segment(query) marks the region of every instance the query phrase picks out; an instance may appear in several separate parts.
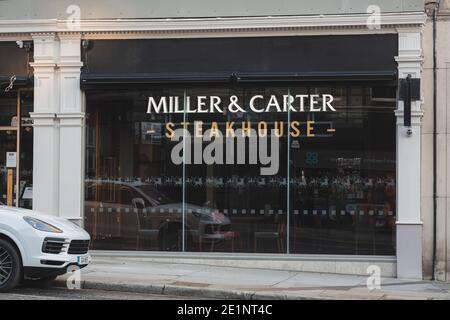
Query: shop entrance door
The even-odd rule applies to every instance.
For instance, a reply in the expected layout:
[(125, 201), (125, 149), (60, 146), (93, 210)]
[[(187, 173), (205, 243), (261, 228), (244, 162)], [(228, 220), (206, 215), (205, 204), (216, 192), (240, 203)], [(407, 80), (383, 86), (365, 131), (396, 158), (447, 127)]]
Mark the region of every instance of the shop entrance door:
[(31, 176), (32, 168), (32, 125), (28, 115), (32, 107), (32, 93), (28, 90), (20, 90), (0, 98), (0, 202), (5, 205), (19, 207), (31, 208), (32, 194)]
[(17, 130), (12, 128), (8, 129), (0, 129), (0, 188), (1, 202), (9, 206), (13, 206), (17, 203), (16, 199), (17, 163)]

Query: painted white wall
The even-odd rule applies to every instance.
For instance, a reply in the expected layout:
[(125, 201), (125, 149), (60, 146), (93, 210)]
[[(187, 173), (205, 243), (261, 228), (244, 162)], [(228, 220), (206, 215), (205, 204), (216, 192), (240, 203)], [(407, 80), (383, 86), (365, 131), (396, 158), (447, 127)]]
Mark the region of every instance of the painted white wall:
[(34, 130), (33, 137), (34, 141), (33, 156), (33, 205), (34, 209), (54, 215), (59, 215), (59, 208), (58, 204), (59, 194), (58, 186), (59, 174), (59, 134), (58, 125), (56, 117), (59, 107), (59, 90), (57, 66), (57, 58), (59, 55), (59, 43), (54, 34), (43, 34), (41, 35), (33, 35), (34, 47), (34, 62), (30, 64), (34, 71), (34, 112), (29, 115), (33, 118), (34, 126)]
[(81, 34), (59, 34), (60, 46), (60, 55), (58, 64), (59, 70), (60, 92), (60, 109), (56, 116), (59, 121), (59, 148), (60, 152), (59, 161), (59, 215), (69, 219), (77, 220), (81, 220), (83, 215), (84, 166), (83, 168), (84, 156), (84, 120), (85, 116), (83, 108), (83, 104), (82, 93), (80, 89), (80, 70), (82, 66), (81, 57)]
[[(397, 120), (397, 242), (397, 274), (399, 278), (422, 279), (422, 226), (420, 206), (420, 193), (421, 187), (420, 178), (421, 156), (421, 122), (423, 114), (421, 107), (421, 101), (412, 102), (412, 113), (411, 126), (412, 134), (407, 133), (408, 128), (404, 127), (404, 107), (403, 102), (399, 101), (396, 112)], [(414, 78), (421, 78), (422, 65), (421, 28), (413, 28), (399, 33), (399, 54), (396, 58), (398, 65), (399, 78), (406, 78), (409, 74)]]

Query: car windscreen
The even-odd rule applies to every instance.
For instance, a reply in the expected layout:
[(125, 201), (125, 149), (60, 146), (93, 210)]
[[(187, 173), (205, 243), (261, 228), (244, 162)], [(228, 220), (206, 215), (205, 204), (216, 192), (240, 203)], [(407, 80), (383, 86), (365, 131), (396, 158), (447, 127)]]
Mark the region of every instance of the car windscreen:
[(137, 189), (141, 192), (147, 196), (147, 198), (152, 200), (156, 206), (174, 203), (174, 201), (167, 196), (160, 192), (154, 188), (148, 185), (139, 185), (141, 186), (136, 186), (136, 190)]

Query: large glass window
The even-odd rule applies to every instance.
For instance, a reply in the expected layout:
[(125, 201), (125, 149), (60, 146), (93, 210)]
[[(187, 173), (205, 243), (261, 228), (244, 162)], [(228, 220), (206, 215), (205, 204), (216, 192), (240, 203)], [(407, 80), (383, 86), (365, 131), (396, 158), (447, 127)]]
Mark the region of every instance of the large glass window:
[(94, 92), (87, 95), (86, 171), (85, 188), (85, 226), (92, 237), (93, 249), (140, 250), (168, 250), (177, 251), (182, 249), (182, 208), (183, 168), (170, 162), (170, 153), (173, 143), (165, 137), (165, 122), (183, 122), (183, 115), (146, 115), (148, 96), (158, 97), (163, 96), (183, 96), (183, 90), (154, 89), (146, 91)]
[(291, 112), (291, 121), (314, 121), (314, 127), (318, 131), (313, 138), (303, 137), (291, 140), (290, 147), (290, 218), (290, 253), (316, 254), (394, 255), (395, 237), (395, 173), (396, 163), (395, 118), (394, 114), (395, 102), (395, 88), (351, 86), (347, 87), (292, 88), (293, 91), (305, 90), (308, 94), (332, 93), (335, 99), (334, 104), (336, 112), (301, 114)]
[[(316, 86), (255, 86), (154, 88), (146, 90), (114, 90), (87, 91), (85, 226), (92, 236), (94, 249), (266, 253), (394, 255), (395, 186), (395, 88), (376, 86)], [(332, 94), (336, 112), (294, 112), (289, 109), (277, 111), (275, 96), (282, 110), (284, 99), (290, 96)], [(147, 113), (150, 96), (157, 101), (164, 97), (177, 104), (179, 112)], [(215, 99), (216, 112), (192, 113), (185, 111), (211, 96)], [(277, 155), (276, 171), (262, 175), (261, 153), (266, 150), (266, 156)], [(243, 112), (226, 112), (231, 97), (236, 98)], [(183, 138), (173, 142), (168, 133), (183, 128)], [(182, 162), (174, 161), (173, 153), (182, 143)], [(227, 137), (232, 133), (243, 138), (235, 140), (231, 146)], [(271, 129), (277, 135), (278, 145), (271, 144)], [(264, 146), (261, 142), (265, 132), (269, 136)], [(251, 104), (264, 113), (250, 108)]]
[[(229, 89), (213, 88), (207, 89), (197, 88), (188, 90), (186, 95), (191, 97), (204, 96), (219, 96), (222, 102), (220, 106), (224, 113), (200, 113), (188, 114), (187, 119), (192, 125), (191, 136), (193, 141), (196, 132), (201, 128), (203, 140), (199, 149), (204, 155), (200, 164), (186, 164), (186, 199), (189, 215), (190, 205), (194, 205), (207, 214), (203, 219), (200, 234), (196, 235), (198, 244), (187, 248), (191, 251), (286, 253), (287, 201), (287, 165), (286, 161), (287, 149), (286, 139), (287, 133), (287, 114), (272, 112), (258, 114), (249, 109), (249, 100), (256, 95), (263, 97), (257, 101), (261, 107), (268, 104), (270, 96), (275, 95), (279, 97), (287, 93), (284, 88), (257, 88)], [(259, 150), (263, 148), (258, 130), (258, 124), (263, 122), (267, 131), (279, 126), (279, 144), (276, 151), (268, 149), (269, 153), (282, 155), (276, 170), (272, 176), (261, 177)], [(245, 112), (230, 113), (227, 109), (227, 104), (234, 95)], [(209, 155), (210, 141), (219, 141), (214, 155), (221, 154), (211, 163), (204, 157)], [(212, 131), (217, 127), (220, 138)], [(233, 153), (229, 149), (232, 143)], [(265, 128), (259, 128), (261, 132)]]

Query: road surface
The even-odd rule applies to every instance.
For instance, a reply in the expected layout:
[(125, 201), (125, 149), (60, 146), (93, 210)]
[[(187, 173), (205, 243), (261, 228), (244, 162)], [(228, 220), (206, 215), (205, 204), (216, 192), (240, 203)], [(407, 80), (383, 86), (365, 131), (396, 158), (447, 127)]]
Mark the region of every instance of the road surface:
[(179, 299), (184, 300), (188, 299), (199, 300), (196, 298), (183, 296), (183, 297), (164, 295), (145, 294), (113, 291), (107, 291), (86, 289), (78, 290), (71, 290), (60, 288), (55, 288), (51, 287), (47, 288), (29, 288), (21, 287), (7, 293), (0, 293), (0, 300), (175, 300)]

